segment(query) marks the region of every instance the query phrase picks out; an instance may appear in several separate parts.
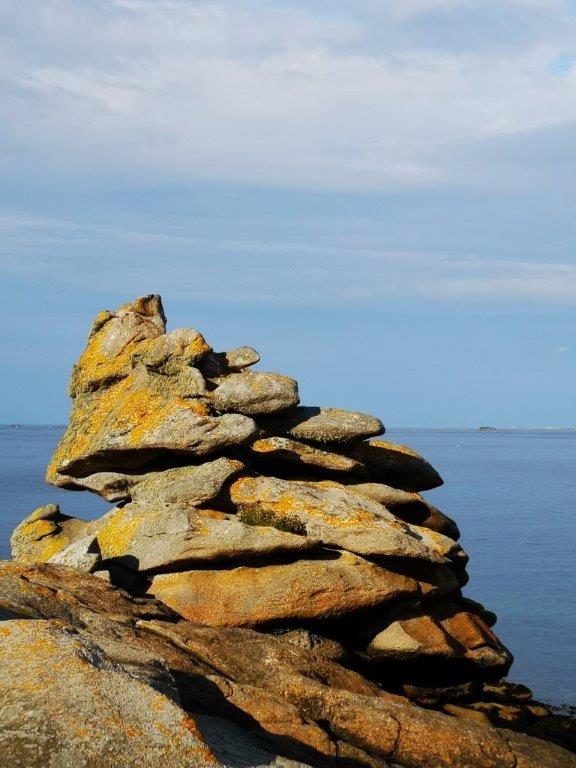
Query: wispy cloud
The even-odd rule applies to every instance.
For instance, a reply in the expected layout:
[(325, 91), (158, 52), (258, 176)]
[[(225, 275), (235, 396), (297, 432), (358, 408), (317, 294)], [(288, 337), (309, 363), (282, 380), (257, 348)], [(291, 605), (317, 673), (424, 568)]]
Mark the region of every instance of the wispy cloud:
[[(352, 243), (323, 244), (248, 237), (197, 236), (184, 232), (178, 235), (161, 231), (129, 229), (5, 214), (0, 217), (0, 231), (3, 235), (0, 256), (5, 276), (22, 276), (41, 283), (47, 279), (80, 291), (88, 283), (91, 290), (124, 297), (127, 284), (132, 293), (155, 291), (205, 302), (250, 303), (290, 305), (375, 304), (391, 300), (513, 302), (529, 300), (576, 305), (576, 265), (547, 262), (527, 262), (422, 252), (360, 247)], [(556, 351), (567, 351), (568, 347), (558, 347)], [(22, 258), (32, 252), (33, 258)]]
[(570, 350), (570, 346), (564, 345), (560, 346), (558, 346), (555, 350), (555, 352), (560, 353), (565, 353), (569, 351)]

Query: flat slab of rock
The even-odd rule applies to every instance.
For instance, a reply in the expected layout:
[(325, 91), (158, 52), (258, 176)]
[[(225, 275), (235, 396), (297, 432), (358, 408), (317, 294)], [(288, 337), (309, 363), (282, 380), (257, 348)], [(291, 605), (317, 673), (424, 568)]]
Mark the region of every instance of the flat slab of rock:
[(312, 559), (303, 558), (295, 562), (225, 569), (195, 570), (157, 575), (153, 578), (149, 592), (188, 620), (214, 626), (256, 626), (291, 621), (337, 618), (367, 608), (382, 605), (392, 600), (413, 596), (419, 592), (418, 582), (414, 579), (379, 567), (350, 553), (332, 551)]
[(375, 636), (368, 646), (368, 653), (373, 659), (395, 661), (415, 661), (429, 656), (446, 660), (458, 660), (465, 659), (482, 669), (501, 668), (502, 674), (506, 673), (512, 661), (512, 656), (478, 615), (470, 612), (456, 602), (448, 601), (439, 601), (424, 605), (404, 605), (391, 612), (389, 624)]
[(290, 438), (278, 436), (255, 439), (249, 445), (250, 454), (259, 462), (270, 466), (286, 464), (286, 463), (303, 467), (312, 467), (329, 472), (348, 473), (363, 473), (363, 463), (339, 453), (332, 452), (323, 448)]
[(224, 482), (240, 470), (244, 465), (240, 460), (223, 457), (213, 460), (207, 459), (203, 464), (178, 466), (167, 469), (151, 466), (146, 469), (122, 472), (104, 471), (76, 478), (59, 475), (59, 482), (70, 489), (90, 490), (111, 502), (127, 501), (137, 497), (142, 498), (149, 491), (155, 499), (181, 499), (187, 503), (196, 504), (203, 503), (214, 498), (220, 491)]
[(386, 506), (395, 515), (406, 522), (428, 528), (449, 537), (456, 541), (460, 538), (460, 532), (455, 521), (430, 504), (419, 493), (404, 491), (381, 483), (367, 482), (345, 481), (339, 480), (345, 483), (347, 487)]
[(288, 435), (297, 439), (321, 443), (344, 444), (362, 440), (383, 434), (385, 430), (384, 426), (380, 420), (367, 414), (340, 409), (305, 406), (300, 406), (285, 414), (265, 420), (258, 420), (267, 435)]
[(241, 461), (224, 457), (220, 457), (197, 465), (178, 467), (157, 472), (151, 472), (140, 478), (138, 483), (131, 489), (131, 496), (133, 500), (141, 504), (151, 502), (158, 507), (162, 505), (167, 506), (178, 505), (197, 506), (213, 500), (221, 493), (224, 485), (243, 469), (244, 465)]
[(350, 451), (350, 455), (363, 463), (372, 480), (389, 485), (395, 488), (407, 491), (418, 492), (435, 488), (443, 484), (443, 480), (433, 467), (422, 457), (418, 453), (407, 447), (381, 440), (374, 440), (358, 444)]
[(237, 478), (230, 487), (230, 498), (239, 511), (240, 517), (248, 522), (295, 521), (304, 527), (307, 534), (327, 545), (334, 546), (368, 557), (414, 558), (439, 563), (456, 556), (461, 550), (452, 540), (428, 530), (409, 525), (399, 520), (383, 506), (334, 482), (308, 482), (259, 476)]
[(211, 401), (216, 409), (223, 412), (233, 412), (250, 415), (272, 414), (292, 408), (298, 404), (299, 399), (297, 382), (289, 377), (274, 373), (256, 372), (241, 372), (230, 374), (218, 380), (218, 385), (211, 395)]
[(163, 571), (191, 567), (197, 564), (227, 561), (258, 560), (289, 554), (293, 556), (307, 553), (319, 547), (319, 541), (271, 527), (245, 525), (237, 516), (216, 510), (195, 508), (190, 506), (165, 506), (151, 502), (144, 505), (133, 502), (110, 512), (90, 527), (96, 537), (103, 560), (118, 560), (137, 572)]

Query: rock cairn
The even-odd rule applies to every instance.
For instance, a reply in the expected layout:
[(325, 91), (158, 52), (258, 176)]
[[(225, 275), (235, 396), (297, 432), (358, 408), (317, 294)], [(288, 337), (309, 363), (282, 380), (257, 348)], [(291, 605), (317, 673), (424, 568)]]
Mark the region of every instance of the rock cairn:
[(53, 503), (37, 509), (18, 526), (12, 537), (13, 557), (23, 563), (67, 566), (98, 576), (134, 594), (154, 597), (184, 621), (212, 628), (245, 628), (344, 664), (389, 691), (463, 719), (526, 730), (551, 713), (531, 700), (529, 689), (503, 681), (513, 658), (493, 632), (494, 615), (463, 595), (467, 557), (460, 545), (457, 525), (420, 495), (443, 483), (435, 469), (413, 450), (381, 439), (385, 427), (376, 417), (332, 408), (300, 406), (297, 382), (285, 375), (249, 370), (260, 358), (254, 349), (246, 347), (216, 353), (197, 330), (168, 331), (160, 298), (152, 294), (95, 317), (86, 347), (73, 370), (69, 391), (73, 403), (69, 423), (47, 470), (47, 482), (66, 489), (92, 491), (117, 506), (98, 520), (88, 521), (62, 514)]

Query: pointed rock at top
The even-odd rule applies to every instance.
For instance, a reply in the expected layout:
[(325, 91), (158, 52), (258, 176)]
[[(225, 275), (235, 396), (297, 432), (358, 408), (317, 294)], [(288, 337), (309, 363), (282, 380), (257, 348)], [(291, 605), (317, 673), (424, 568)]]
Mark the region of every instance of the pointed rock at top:
[(70, 396), (74, 397), (80, 392), (93, 389), (119, 379), (128, 374), (132, 368), (131, 359), (139, 344), (143, 341), (156, 338), (165, 333), (166, 321), (160, 296), (156, 295), (149, 295), (120, 306), (115, 312), (107, 311), (100, 312), (93, 322), (86, 347), (74, 368), (69, 387)]
[(93, 324), (86, 347), (74, 368), (70, 388), (73, 404), (68, 426), (48, 467), (46, 481), (58, 486), (90, 489), (112, 498), (117, 494), (105, 478), (89, 479), (96, 473), (120, 473), (141, 468), (162, 454), (173, 453), (200, 457), (243, 443), (256, 433), (256, 425), (252, 419), (240, 413), (226, 413), (220, 417), (212, 405), (207, 383), (197, 365), (213, 351), (201, 334), (193, 329), (183, 329), (165, 333), (166, 321), (159, 295), (151, 295), (137, 299), (113, 312), (101, 312)]

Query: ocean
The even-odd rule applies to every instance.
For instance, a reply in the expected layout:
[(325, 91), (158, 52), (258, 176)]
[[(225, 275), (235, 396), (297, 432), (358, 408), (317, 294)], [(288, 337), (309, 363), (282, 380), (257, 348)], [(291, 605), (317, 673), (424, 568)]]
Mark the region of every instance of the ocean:
[[(456, 520), (462, 532), (462, 544), (470, 556), (470, 581), (464, 592), (498, 614), (497, 634), (516, 656), (509, 678), (529, 685), (537, 698), (555, 705), (576, 705), (576, 430), (505, 430), (493, 432), (446, 429), (388, 429), (387, 439), (408, 445), (426, 457), (442, 475), (446, 485), (425, 494), (430, 501)], [(0, 427), (0, 557), (9, 558), (9, 535), (16, 524), (36, 507), (49, 502), (59, 503), (63, 512), (92, 519), (111, 507), (93, 494), (64, 491), (45, 485), (43, 478), (45, 467), (61, 434), (63, 427)]]

